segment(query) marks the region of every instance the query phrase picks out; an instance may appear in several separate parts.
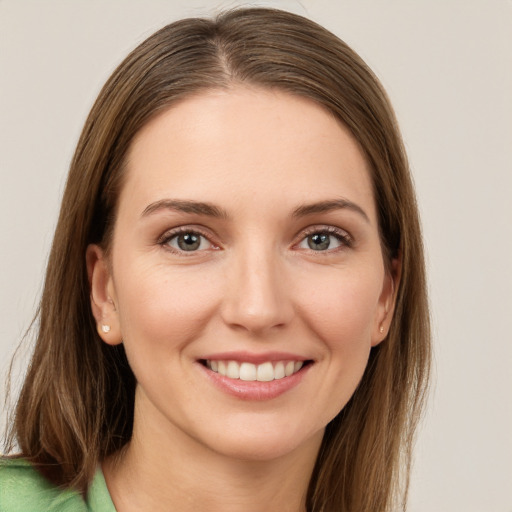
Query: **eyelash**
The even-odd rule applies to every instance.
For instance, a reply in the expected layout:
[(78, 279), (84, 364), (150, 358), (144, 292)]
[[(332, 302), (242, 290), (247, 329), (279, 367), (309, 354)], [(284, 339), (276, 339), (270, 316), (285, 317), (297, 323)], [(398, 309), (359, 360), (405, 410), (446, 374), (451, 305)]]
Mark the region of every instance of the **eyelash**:
[[(312, 235), (328, 235), (336, 238), (341, 246), (331, 249), (321, 250), (305, 249), (312, 253), (326, 253), (330, 254), (334, 251), (342, 250), (344, 248), (351, 248), (353, 245), (353, 239), (347, 232), (338, 228), (331, 226), (313, 226), (301, 232), (299, 241), (293, 245), (295, 247), (304, 242)], [(195, 235), (204, 238), (212, 246), (211, 249), (216, 250), (220, 248), (211, 240), (211, 235), (206, 233), (196, 227), (191, 227), (183, 226), (167, 232), (158, 239), (157, 243), (173, 253), (182, 256), (187, 256), (187, 252), (193, 253), (202, 252), (205, 250), (186, 251), (174, 248), (169, 245), (169, 242), (182, 234), (186, 234)]]
[(354, 242), (352, 237), (345, 231), (333, 226), (311, 226), (301, 233), (301, 239), (297, 245), (307, 240), (307, 238), (313, 235), (328, 235), (337, 239), (340, 244), (339, 247), (323, 251), (316, 251), (312, 249), (309, 249), (310, 252), (317, 253), (326, 253), (330, 254), (334, 251), (343, 250), (343, 248), (352, 248)]
[(211, 241), (211, 235), (206, 233), (197, 227), (190, 227), (184, 226), (172, 230), (167, 232), (158, 239), (157, 243), (174, 254), (181, 256), (187, 256), (187, 252), (190, 252), (191, 254), (204, 251), (189, 251), (181, 250), (174, 248), (169, 245), (169, 242), (180, 235), (184, 234), (191, 235), (195, 235), (200, 237), (206, 240), (211, 245), (213, 250), (218, 249), (218, 246)]

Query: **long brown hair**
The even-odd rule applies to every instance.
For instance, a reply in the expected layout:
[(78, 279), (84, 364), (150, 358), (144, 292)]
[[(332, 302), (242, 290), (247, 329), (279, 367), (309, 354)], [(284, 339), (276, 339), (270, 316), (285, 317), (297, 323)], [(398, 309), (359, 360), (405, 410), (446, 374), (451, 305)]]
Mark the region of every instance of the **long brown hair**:
[(368, 366), (354, 396), (328, 426), (307, 494), (308, 511), (385, 511), (405, 507), (413, 435), (424, 398), (430, 361), (430, 335), (422, 243), (417, 208), (406, 156), (392, 108), (379, 82), (360, 57), (332, 33), (302, 17), (275, 9), (252, 8), (229, 11), (214, 19), (187, 19), (165, 26), (135, 49), (119, 66), (103, 88), (87, 120), (72, 161), (47, 270), (44, 289), (38, 313), (39, 328), (33, 357), (19, 398), (8, 443), (18, 443), (22, 454), (54, 483), (86, 491), (99, 461), (123, 447), (131, 437), (135, 381), (121, 346), (113, 347), (101, 342), (90, 308), (90, 294), (84, 255), (89, 243), (98, 243), (108, 250), (116, 213), (116, 204), (123, 181), (125, 156), (136, 133), (159, 112), (181, 99), (211, 88), (228, 88), (237, 83), (278, 89), (308, 98), (323, 106), (348, 127), (361, 146), (370, 165), (384, 258), (389, 263), (398, 256), (401, 260), (401, 277), (392, 324), (387, 340), (372, 349)]

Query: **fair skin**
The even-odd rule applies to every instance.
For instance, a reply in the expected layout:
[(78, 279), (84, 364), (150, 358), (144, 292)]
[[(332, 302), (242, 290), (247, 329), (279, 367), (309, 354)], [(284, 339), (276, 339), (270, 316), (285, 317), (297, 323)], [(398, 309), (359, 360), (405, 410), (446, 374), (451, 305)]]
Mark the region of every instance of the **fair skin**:
[(133, 438), (122, 454), (103, 463), (106, 480), (117, 510), (187, 511), (305, 511), (305, 495), (326, 425), (345, 406), (363, 375), (371, 348), (385, 339), (392, 313), (394, 284), (383, 261), (369, 171), (361, 150), (347, 129), (313, 102), (286, 93), (238, 86), (226, 90), (205, 92), (185, 100), (153, 119), (138, 133), (128, 154), (126, 179), (120, 195), (111, 250), (108, 260), (100, 246), (90, 245), (87, 255), (92, 305), (101, 338), (108, 344), (123, 343), (137, 382)]

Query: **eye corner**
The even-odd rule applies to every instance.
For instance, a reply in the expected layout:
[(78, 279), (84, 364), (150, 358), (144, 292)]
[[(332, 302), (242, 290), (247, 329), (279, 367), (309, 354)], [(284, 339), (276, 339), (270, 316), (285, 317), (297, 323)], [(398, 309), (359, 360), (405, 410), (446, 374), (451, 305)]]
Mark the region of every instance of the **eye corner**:
[(220, 245), (216, 243), (212, 240), (212, 236), (196, 226), (182, 226), (168, 230), (157, 239), (157, 244), (173, 254), (181, 256), (189, 256), (198, 255), (210, 251), (216, 251), (220, 249)]
[(294, 243), (295, 248), (308, 251), (312, 253), (324, 253), (331, 254), (334, 252), (353, 247), (354, 243), (353, 237), (345, 230), (335, 226), (315, 225), (304, 230), (300, 233), (298, 242)]

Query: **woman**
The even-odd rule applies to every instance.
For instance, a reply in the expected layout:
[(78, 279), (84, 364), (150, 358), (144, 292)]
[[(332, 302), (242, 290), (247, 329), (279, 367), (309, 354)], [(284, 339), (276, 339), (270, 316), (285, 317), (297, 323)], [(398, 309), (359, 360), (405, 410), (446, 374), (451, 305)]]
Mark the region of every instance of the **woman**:
[(302, 17), (270, 9), (242, 9), (223, 14), (215, 20), (189, 19), (164, 27), (134, 50), (107, 81), (87, 120), (72, 163), (53, 244), (39, 314), (40, 328), (34, 355), (18, 402), (10, 444), (18, 443), (22, 457), (3, 461), (0, 473), (0, 509), (78, 510), (206, 510), (383, 511), (405, 506), (411, 442), (425, 390), (429, 360), (429, 327), (420, 227), (408, 167), (393, 112), (378, 81), (357, 55), (331, 33)]

